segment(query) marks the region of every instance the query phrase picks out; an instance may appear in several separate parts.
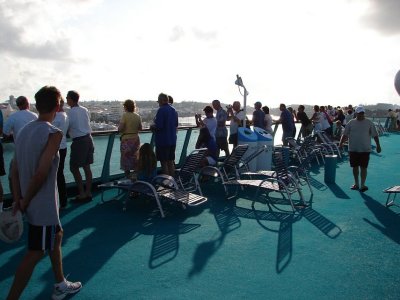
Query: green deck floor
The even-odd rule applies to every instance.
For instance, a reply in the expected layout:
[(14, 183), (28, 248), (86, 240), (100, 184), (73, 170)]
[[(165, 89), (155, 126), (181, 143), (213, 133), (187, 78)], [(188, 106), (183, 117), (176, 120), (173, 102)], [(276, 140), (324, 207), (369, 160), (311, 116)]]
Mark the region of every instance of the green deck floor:
[[(183, 210), (178, 207), (167, 206), (167, 217), (162, 220), (153, 205), (139, 199), (130, 201), (126, 212), (122, 212), (122, 203), (118, 201), (101, 203), (99, 193), (91, 203), (82, 205), (71, 205), (62, 214), (62, 223), (65, 231), (63, 247), (65, 273), (69, 279), (82, 281), (84, 287), (73, 299), (333, 299), (400, 299), (400, 207), (385, 208), (386, 195), (381, 191), (387, 187), (400, 184), (399, 158), (400, 154), (400, 134), (381, 137), (383, 153), (372, 153), (367, 182), (370, 190), (363, 194), (349, 189), (352, 182), (351, 169), (346, 158), (338, 162), (336, 173), (336, 184), (325, 185), (324, 180), (324, 168), (315, 166), (311, 173), (314, 192), (312, 197), (307, 187), (303, 189), (306, 199), (312, 201), (312, 205), (294, 215), (290, 211), (289, 206), (278, 206), (285, 211), (271, 210), (261, 200), (253, 203), (254, 190), (246, 190), (235, 200), (225, 200), (223, 190), (219, 184), (207, 183), (204, 187), (204, 194), (209, 197), (209, 203), (199, 208)], [(18, 243), (10, 245), (0, 242), (0, 299), (4, 299), (11, 284), (14, 272), (25, 250), (26, 234)], [(37, 267), (21, 299), (50, 299), (53, 281), (49, 260), (46, 256)], [(105, 198), (111, 199), (116, 191), (106, 191)]]

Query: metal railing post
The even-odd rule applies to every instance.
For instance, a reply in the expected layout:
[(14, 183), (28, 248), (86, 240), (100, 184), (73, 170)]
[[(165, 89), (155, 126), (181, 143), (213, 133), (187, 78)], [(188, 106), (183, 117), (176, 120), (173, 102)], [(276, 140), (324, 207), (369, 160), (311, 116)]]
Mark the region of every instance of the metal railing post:
[(109, 136), (106, 153), (105, 156), (102, 170), (101, 181), (103, 183), (108, 182), (110, 177), (110, 163), (112, 151), (116, 134), (117, 133), (113, 133), (109, 135)]
[(185, 139), (182, 150), (180, 158), (178, 163), (177, 166), (179, 169), (181, 166), (181, 165), (186, 158), (187, 156), (187, 149), (190, 139), (192, 131), (192, 128), (188, 128), (186, 134)]

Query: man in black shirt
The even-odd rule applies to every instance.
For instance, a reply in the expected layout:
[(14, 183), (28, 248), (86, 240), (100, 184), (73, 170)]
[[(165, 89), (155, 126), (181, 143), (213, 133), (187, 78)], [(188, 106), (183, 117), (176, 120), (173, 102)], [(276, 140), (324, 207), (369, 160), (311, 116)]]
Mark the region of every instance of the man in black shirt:
[(305, 112), (304, 111), (305, 107), (303, 105), (299, 105), (298, 110), (296, 117), (298, 121), (300, 121), (302, 125), (300, 131), (302, 137), (304, 138), (312, 133), (313, 129), (313, 127), (312, 123)]

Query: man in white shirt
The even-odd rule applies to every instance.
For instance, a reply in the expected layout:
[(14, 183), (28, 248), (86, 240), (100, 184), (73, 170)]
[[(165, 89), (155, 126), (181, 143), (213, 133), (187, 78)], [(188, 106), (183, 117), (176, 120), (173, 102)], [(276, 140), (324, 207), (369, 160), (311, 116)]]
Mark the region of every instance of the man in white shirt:
[(228, 143), (227, 138), (228, 134), (226, 126), (226, 123), (228, 116), (227, 112), (222, 108), (219, 100), (213, 100), (212, 102), (212, 106), (216, 111), (216, 115), (217, 127), (215, 133), (216, 140), (217, 146), (217, 156), (218, 158), (221, 150), (225, 151), (225, 156), (228, 156), (230, 152), (229, 151)]
[[(3, 136), (8, 137), (13, 136), (14, 141), (16, 141), (17, 136), (21, 129), (27, 124), (38, 119), (38, 115), (35, 113), (30, 111), (30, 105), (28, 99), (24, 96), (19, 96), (16, 100), (16, 104), (19, 110), (10, 115), (5, 123), (3, 127)], [(10, 170), (8, 179), (10, 183), (10, 190), (12, 193), (11, 177), (11, 173), (12, 159), (10, 165)]]
[[(376, 144), (376, 149), (377, 153), (381, 153), (381, 148), (378, 135), (375, 126), (373, 122), (365, 118), (365, 110), (363, 106), (358, 106), (355, 111), (356, 115), (356, 119), (350, 120), (345, 129), (340, 141), (339, 147), (342, 147), (347, 138), (349, 141), (349, 149), (348, 147), (350, 165), (353, 169), (354, 184), (351, 187), (352, 190), (359, 190), (363, 193), (369, 189), (365, 184), (367, 175), (367, 171), (371, 149), (371, 137), (373, 138)], [(360, 176), (361, 182), (359, 182), (359, 174)], [(358, 184), (361, 183), (361, 186)]]
[[(93, 162), (94, 148), (93, 140), (91, 135), (90, 118), (88, 110), (78, 104), (79, 98), (78, 92), (74, 91), (69, 91), (66, 98), (68, 104), (71, 108), (68, 115), (69, 121), (69, 125), (68, 129), (69, 135), (72, 139), (70, 159), (70, 170), (73, 175), (78, 188), (79, 194), (75, 199), (76, 202), (88, 202), (92, 200), (91, 188), (92, 182), (92, 172), (90, 166)], [(82, 177), (79, 168), (83, 168), (85, 175), (86, 183), (84, 190)]]
[(243, 120), (245, 120), (245, 116), (243, 110), (240, 109), (241, 105), (239, 101), (234, 101), (232, 106), (228, 108), (227, 113), (228, 111), (228, 119), (230, 122), (230, 130), (229, 143), (234, 145), (232, 147), (236, 147), (238, 143), (238, 128), (239, 126), (243, 126)]
[(217, 126), (217, 121), (213, 114), (213, 109), (211, 106), (207, 106), (202, 110), (205, 112), (206, 118), (202, 119), (201, 120), (201, 115), (197, 114), (195, 115), (196, 123), (198, 127), (206, 127), (209, 131), (209, 132), (211, 136), (215, 141), (215, 134)]
[(20, 110), (14, 113), (9, 116), (3, 128), (3, 134), (6, 136), (10, 136), (12, 133), (15, 141), (19, 131), (28, 123), (32, 121), (37, 120), (38, 117), (36, 113), (29, 111), (30, 105), (28, 99), (24, 96), (19, 96), (16, 100), (17, 106)]

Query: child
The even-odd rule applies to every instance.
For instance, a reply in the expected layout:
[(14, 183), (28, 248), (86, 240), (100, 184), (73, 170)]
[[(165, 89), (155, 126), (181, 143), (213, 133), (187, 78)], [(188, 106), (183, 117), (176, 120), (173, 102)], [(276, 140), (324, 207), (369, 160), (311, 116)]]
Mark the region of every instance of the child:
[(153, 178), (157, 175), (157, 161), (156, 156), (152, 149), (151, 145), (149, 143), (145, 143), (140, 147), (139, 154), (138, 164), (137, 179), (142, 181), (151, 182)]
[(195, 147), (196, 149), (203, 148), (207, 148), (207, 154), (203, 162), (202, 163), (203, 166), (211, 165), (215, 165), (217, 162), (217, 146), (215, 141), (211, 136), (208, 129), (204, 127), (200, 129), (200, 131), (199, 136)]

